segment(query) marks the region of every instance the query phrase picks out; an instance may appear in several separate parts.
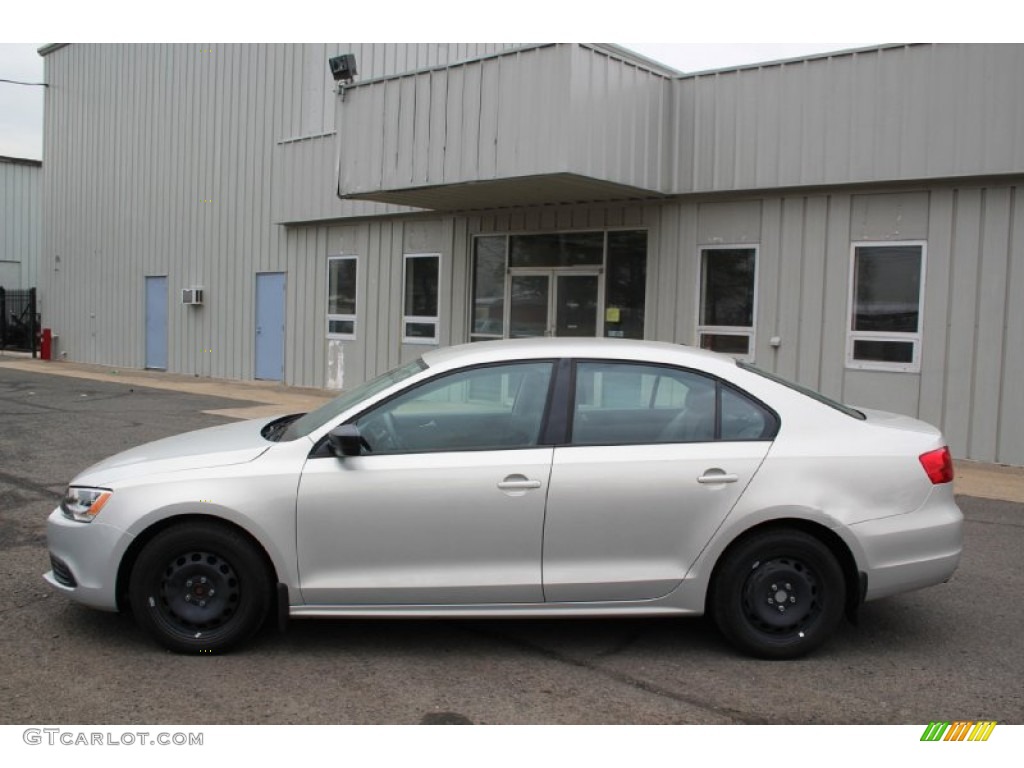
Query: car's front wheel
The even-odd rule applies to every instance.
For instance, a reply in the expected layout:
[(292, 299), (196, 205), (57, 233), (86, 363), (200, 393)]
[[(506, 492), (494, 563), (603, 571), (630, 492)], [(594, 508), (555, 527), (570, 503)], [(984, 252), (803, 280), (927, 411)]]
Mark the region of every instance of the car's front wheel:
[(753, 534), (730, 550), (719, 564), (711, 590), (709, 611), (723, 635), (739, 649), (757, 657), (771, 659), (792, 659), (808, 653), (832, 635), (842, 618), (845, 598), (845, 582), (841, 567), (828, 547), (818, 539), (802, 531), (777, 529)]
[(202, 521), (182, 523), (158, 533), (140, 552), (131, 571), (129, 591), (131, 605), (139, 625), (169, 650), (185, 653), (217, 653), (226, 651), (251, 636), (265, 621), (271, 601), (271, 579), (261, 554), (244, 535), (223, 524)]

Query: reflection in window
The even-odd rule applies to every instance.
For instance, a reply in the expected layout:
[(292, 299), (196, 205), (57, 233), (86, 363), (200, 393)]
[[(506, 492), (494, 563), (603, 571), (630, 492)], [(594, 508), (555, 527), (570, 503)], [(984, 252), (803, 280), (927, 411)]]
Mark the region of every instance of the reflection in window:
[(387, 402), (359, 418), (356, 423), (374, 453), (516, 449), (537, 446), (549, 389), (553, 365), (547, 361), (489, 366), (460, 371), (434, 379)]
[(327, 305), (328, 336), (333, 338), (354, 339), (356, 330), (357, 298), (357, 256), (329, 256), (328, 261), (328, 300)]
[(721, 440), (729, 441), (770, 439), (775, 423), (774, 416), (760, 404), (729, 387), (721, 387)]
[(851, 287), (851, 311), (847, 363), (852, 367), (874, 368), (906, 371), (919, 370), (920, 321), (924, 267), (924, 245), (920, 243), (879, 243), (854, 245), (853, 250), (853, 281)]
[(652, 444), (721, 441), (758, 441), (774, 439), (779, 427), (778, 417), (754, 398), (728, 384), (696, 372), (671, 367), (622, 362), (581, 362), (576, 367), (573, 419), (570, 443), (576, 445)]
[[(603, 335), (613, 337), (642, 339), (644, 335), (647, 270), (647, 233), (643, 229), (527, 235), (488, 235), (475, 237), (473, 257), (471, 341), (552, 333), (559, 335)], [(582, 273), (599, 272), (597, 279), (584, 280)], [(508, 289), (515, 300), (510, 307), (506, 307)], [(603, 297), (604, 312), (597, 311)], [(559, 294), (549, 303), (552, 293)]]
[(472, 340), (480, 340), (503, 337), (505, 279), (506, 269), (506, 235), (477, 237), (475, 241), (473, 288), (472, 329), (471, 336)]
[(600, 266), (603, 262), (604, 252), (604, 232), (583, 232), (530, 235), (515, 235), (510, 237), (509, 267), (567, 267), (589, 265)]
[(609, 337), (639, 339), (644, 339), (644, 320), (646, 287), (647, 231), (617, 231), (608, 233), (605, 293), (605, 335)]
[(577, 365), (575, 398), (571, 442), (576, 445), (614, 444), (639, 444), (710, 441), (715, 439), (716, 385), (714, 379), (692, 372), (671, 368), (638, 364), (598, 362)]
[(408, 254), (405, 256), (403, 338), (404, 343), (427, 343), (434, 344), (438, 342), (438, 323), (440, 254)]
[(550, 278), (546, 275), (513, 275), (510, 280), (509, 338), (519, 338), (541, 336), (545, 335), (547, 330), (550, 292)]
[(705, 248), (701, 250), (701, 287), (698, 332), (699, 347), (749, 360), (753, 358), (753, 346), (755, 307), (756, 252), (755, 247)]

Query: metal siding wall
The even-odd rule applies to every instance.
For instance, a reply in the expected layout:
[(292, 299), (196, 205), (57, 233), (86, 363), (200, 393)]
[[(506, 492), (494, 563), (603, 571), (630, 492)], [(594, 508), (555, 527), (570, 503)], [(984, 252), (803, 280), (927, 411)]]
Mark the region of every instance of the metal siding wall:
[(949, 349), (945, 374), (944, 412), (943, 425), (952, 450), (958, 456), (964, 456), (970, 440), (971, 406), (973, 398), (973, 370), (976, 364), (975, 351), (977, 306), (980, 259), (980, 223), (982, 208), (982, 190), (959, 190), (956, 196), (953, 221), (953, 243), (949, 308)]
[(927, 236), (927, 267), (923, 326), (927, 331), (922, 338), (921, 365), (920, 417), (932, 424), (943, 424), (945, 411), (945, 379), (949, 353), (950, 309), (952, 300), (951, 269), (956, 191), (952, 189), (938, 189), (930, 192), (930, 212)]
[[(671, 81), (667, 78), (585, 47), (571, 47), (571, 75), (562, 85), (571, 100), (571, 129), (563, 137), (564, 151), (569, 153), (569, 167), (573, 172), (642, 188), (668, 191), (668, 160), (670, 148), (664, 140), (666, 123), (671, 119)], [(559, 104), (553, 103), (550, 108), (553, 113)]]
[[(338, 106), (347, 134), (342, 143), (342, 187), (350, 192), (390, 189), (429, 184), (456, 183), (503, 175), (548, 172), (563, 164), (561, 149), (565, 144), (566, 122), (559, 118), (565, 110), (555, 89), (560, 80), (549, 75), (564, 69), (565, 50), (557, 47), (519, 51), (507, 56), (370, 83), (352, 89)], [(482, 121), (481, 114), (493, 115), (495, 106), (489, 85), (498, 79), (497, 120)], [(492, 131), (486, 135), (481, 132), (482, 122)]]
[[(144, 363), (144, 276), (169, 276), (169, 367), (175, 372), (243, 379), (252, 378), (255, 273), (289, 270), (288, 382), (317, 386), (323, 385), (323, 353), (309, 353), (296, 329), (306, 324), (292, 267), (301, 274), (300, 250), (321, 264), (325, 249), (309, 243), (290, 242), (286, 228), (273, 224), (271, 189), (294, 210), (311, 210), (325, 216), (392, 213), (403, 209), (360, 203), (341, 206), (333, 194), (334, 137), (291, 144), (301, 156), (298, 164), (284, 163), (277, 142), (290, 137), (333, 130), (335, 93), (324, 59), (346, 49), (357, 51), (362, 78), (391, 73), (425, 51), (446, 62), (458, 54), (450, 45), (407, 46), (411, 54), (379, 56), (381, 45), (73, 45), (47, 55), (45, 157), (42, 173), (44, 224), (43, 260), (50, 266), (41, 276), (40, 295), (46, 321), (60, 337), (58, 348), (74, 360), (138, 368)], [(207, 304), (199, 309), (181, 306), (178, 291), (193, 284), (204, 285)], [(496, 50), (501, 46), (486, 46), (475, 51)]]
[(1001, 399), (1004, 325), (1007, 300), (1008, 256), (1011, 191), (1007, 188), (985, 190), (983, 215), (981, 223), (981, 247), (979, 252), (978, 315), (976, 319), (976, 345), (970, 439), (966, 454), (983, 461), (996, 460)]
[(8, 274), (17, 274), (17, 280), (1, 284), (8, 289), (35, 287), (41, 265), (40, 260), (42, 252), (42, 169), (37, 165), (0, 162), (0, 262), (16, 263), (14, 267), (8, 266)]
[[(838, 370), (823, 378), (823, 390), (828, 391), (838, 372), (843, 382), (841, 397), (850, 402), (913, 414), (942, 428), (956, 457), (1024, 465), (1024, 413), (1016, 384), (1024, 365), (1024, 327), (1018, 307), (1024, 294), (1020, 231), (1022, 216), (1017, 200), (1017, 187), (1001, 186), (984, 188), (937, 188), (921, 193), (854, 196), (848, 209), (852, 212), (848, 240), (837, 234), (828, 261), (830, 271), (841, 278), (826, 277), (826, 311), (835, 315), (830, 327), (826, 319), (824, 334), (825, 344), (841, 362), (847, 321), (849, 241), (887, 239), (923, 239), (927, 242), (921, 374), (907, 374)], [(833, 211), (843, 210), (836, 196), (832, 198)]]
[(669, 79), (581, 46), (562, 45), (513, 51), (507, 55), (366, 84), (351, 89), (337, 110), (349, 136), (343, 142), (340, 183), (346, 192), (366, 192), (524, 176), (567, 171), (646, 188), (664, 188), (668, 180), (664, 123), (669, 113), (671, 91)]
[(1011, 198), (1009, 255), (1006, 285), (1006, 321), (1003, 340), (1003, 364), (997, 451), (997, 460), (1008, 463), (1024, 464), (1024, 409), (1022, 405), (1021, 384), (1024, 379), (1024, 201), (1021, 197), (1021, 187), (1014, 187)]
[(1024, 171), (1024, 121), (1019, 84), (1024, 72), (1024, 45), (926, 45), (898, 47), (684, 78), (674, 83), (679, 104), (675, 134), (679, 144), (674, 191), (683, 193), (1014, 172)]
[(802, 224), (801, 263), (800, 274), (793, 277), (800, 282), (799, 315), (797, 326), (797, 353), (795, 381), (817, 390), (820, 386), (823, 346), (823, 328), (825, 308), (827, 236), (829, 201), (825, 195), (805, 198)]

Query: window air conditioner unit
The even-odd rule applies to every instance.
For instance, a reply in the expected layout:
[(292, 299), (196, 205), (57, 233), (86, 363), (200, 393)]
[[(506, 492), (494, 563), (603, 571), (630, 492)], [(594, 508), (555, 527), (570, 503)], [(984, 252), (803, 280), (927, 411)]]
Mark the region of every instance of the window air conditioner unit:
[(182, 289), (182, 297), (181, 302), (185, 305), (203, 305), (203, 288), (194, 287)]

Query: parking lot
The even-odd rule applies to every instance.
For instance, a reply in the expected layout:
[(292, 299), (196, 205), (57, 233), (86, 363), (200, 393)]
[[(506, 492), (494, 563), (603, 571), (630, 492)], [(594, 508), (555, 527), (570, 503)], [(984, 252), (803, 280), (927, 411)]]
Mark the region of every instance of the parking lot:
[(228, 422), (228, 418), (203, 411), (249, 406), (252, 402), (15, 370), (0, 365), (0, 695), (1, 723), (588, 723), (925, 723), (938, 719), (984, 719), (1024, 724), (1024, 620), (1020, 555), (1024, 548), (1024, 504), (960, 496), (967, 520), (965, 557), (951, 583), (864, 606), (857, 625), (844, 624), (836, 638), (807, 660), (763, 663), (737, 655), (705, 620), (455, 621), (294, 621), (284, 635), (270, 628), (237, 653), (218, 657), (184, 657), (163, 651), (138, 630), (129, 616), (102, 613), (73, 605), (49, 588), (40, 576), (49, 569), (44, 524), (68, 481), (81, 469), (119, 450), (174, 433)]

